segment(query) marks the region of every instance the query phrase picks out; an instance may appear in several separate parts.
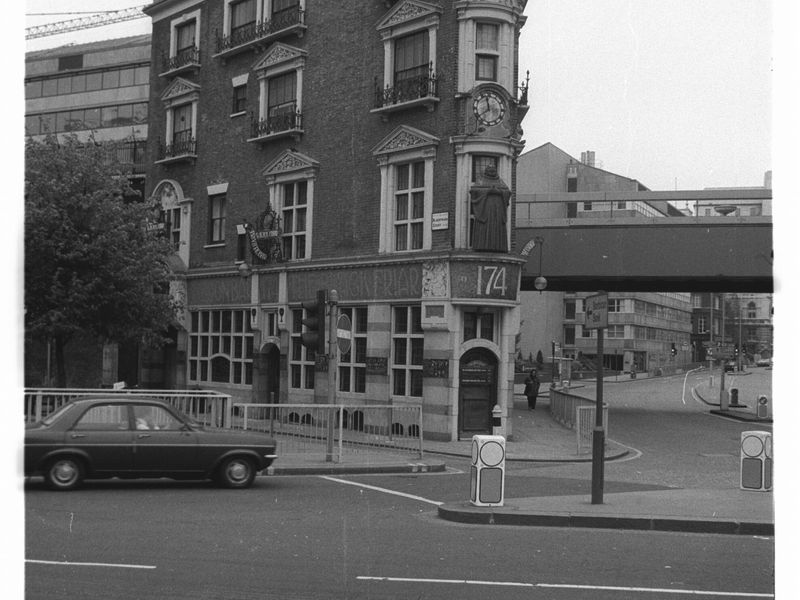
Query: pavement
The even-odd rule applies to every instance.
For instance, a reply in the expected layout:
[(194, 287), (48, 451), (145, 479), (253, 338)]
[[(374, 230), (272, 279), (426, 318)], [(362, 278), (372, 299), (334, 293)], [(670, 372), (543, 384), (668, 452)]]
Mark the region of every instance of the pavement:
[[(697, 489), (669, 488), (660, 490), (604, 493), (602, 503), (592, 504), (589, 494), (504, 498), (502, 506), (476, 506), (468, 501), (442, 504), (438, 508), (439, 517), (446, 520), (474, 524), (579, 527), (758, 535), (774, 536), (774, 512), (773, 493), (737, 489)], [(424, 441), (423, 458), (387, 452), (348, 456), (341, 464), (305, 457), (282, 457), (263, 474), (268, 475), (355, 474), (444, 472), (447, 457), (470, 458), (472, 438), (451, 442)], [(506, 462), (556, 463), (591, 462), (591, 451), (578, 453), (576, 432), (561, 425), (550, 416), (547, 389), (543, 387), (535, 412), (527, 410), (525, 397), (516, 393), (510, 439), (506, 443)], [(740, 391), (741, 406), (730, 407), (727, 411), (719, 411), (719, 382), (709, 381), (692, 389), (696, 399), (709, 405), (709, 412), (723, 417), (754, 422), (754, 429), (772, 420), (757, 419), (754, 402), (763, 390), (749, 389), (746, 374), (738, 374), (726, 380), (726, 390), (733, 382)], [(630, 449), (612, 439), (606, 439), (605, 460), (612, 461), (628, 456)], [(608, 386), (623, 385), (631, 380), (611, 377), (604, 380)], [(642, 373), (636, 379), (647, 378)]]

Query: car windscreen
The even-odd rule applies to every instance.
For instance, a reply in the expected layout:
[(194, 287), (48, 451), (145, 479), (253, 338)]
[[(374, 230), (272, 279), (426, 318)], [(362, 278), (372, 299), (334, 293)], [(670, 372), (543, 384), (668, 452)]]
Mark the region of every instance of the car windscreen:
[(69, 403), (62, 406), (58, 409), (52, 413), (41, 420), (41, 423), (45, 425), (50, 425), (54, 422), (60, 418), (66, 413), (72, 409), (76, 405)]

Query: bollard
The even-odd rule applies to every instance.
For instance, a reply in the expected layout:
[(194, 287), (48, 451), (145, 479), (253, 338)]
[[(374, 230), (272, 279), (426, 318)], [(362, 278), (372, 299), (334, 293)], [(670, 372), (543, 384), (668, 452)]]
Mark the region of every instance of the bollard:
[(497, 436), (502, 435), (502, 411), (500, 407), (496, 404), (492, 410), (492, 431), (493, 435)]
[(769, 415), (769, 400), (767, 396), (762, 394), (758, 396), (756, 407), (756, 414), (757, 418), (762, 419), (767, 419)]
[(741, 433), (740, 452), (740, 486), (741, 490), (758, 491), (772, 491), (772, 466), (773, 454), (772, 433), (767, 431), (746, 431)]
[(736, 388), (731, 388), (730, 391), (730, 405), (733, 406), (738, 406), (739, 404), (738, 398), (739, 390)]
[(502, 506), (504, 501), (505, 449), (505, 439), (501, 436), (474, 435), (472, 445), (470, 475), (470, 501), (475, 506)]

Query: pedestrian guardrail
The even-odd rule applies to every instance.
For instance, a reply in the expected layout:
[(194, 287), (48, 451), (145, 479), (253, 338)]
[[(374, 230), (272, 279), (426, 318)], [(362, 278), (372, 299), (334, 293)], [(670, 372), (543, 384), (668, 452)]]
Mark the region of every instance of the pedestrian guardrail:
[[(552, 418), (565, 426), (576, 431), (577, 438), (578, 454), (582, 453), (587, 445), (590, 450), (592, 443), (592, 433), (595, 425), (596, 413), (596, 402), (590, 399), (567, 393), (558, 389), (550, 388), (550, 410)], [(606, 439), (608, 439), (608, 403), (603, 403), (603, 425)]]
[(205, 425), (216, 427), (229, 427), (232, 419), (232, 407), (231, 396), (210, 390), (159, 390), (125, 389), (71, 388), (25, 388), (24, 395), (25, 422), (35, 422), (45, 417), (73, 399), (82, 397), (117, 396), (153, 398), (168, 402), (178, 410)]
[[(582, 405), (576, 407), (576, 426), (575, 428), (577, 436), (577, 453), (581, 454), (592, 450), (593, 431), (596, 423), (596, 406), (592, 405)], [(606, 441), (609, 435), (608, 422), (608, 405), (604, 402), (602, 418)]]
[(390, 451), (412, 454), (418, 458), (423, 457), (422, 414), (422, 405), (347, 405), (235, 403), (232, 427), (267, 432), (277, 440), (280, 456), (302, 455), (307, 458), (315, 453), (329, 462), (344, 462), (347, 456), (377, 452)]

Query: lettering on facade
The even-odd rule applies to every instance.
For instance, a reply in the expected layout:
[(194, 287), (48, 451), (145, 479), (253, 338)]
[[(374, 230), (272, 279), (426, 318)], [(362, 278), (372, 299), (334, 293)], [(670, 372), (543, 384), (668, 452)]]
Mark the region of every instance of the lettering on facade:
[(441, 378), (445, 378), (449, 377), (449, 359), (423, 359), (423, 377)]
[(280, 217), (268, 202), (266, 210), (256, 219), (255, 226), (246, 222), (244, 226), (249, 241), (252, 254), (266, 263), (273, 263), (283, 261), (281, 240), (282, 230), (280, 226)]
[(388, 375), (388, 359), (385, 357), (373, 357), (367, 356), (365, 361), (367, 374), (378, 375)]
[(515, 300), (517, 296), (519, 273), (519, 266), (515, 264), (491, 263), (450, 263), (452, 296), (455, 298), (494, 299)]
[(289, 301), (312, 299), (318, 289), (337, 289), (341, 303), (354, 300), (420, 298), (422, 291), (422, 272), (421, 265), (403, 265), (357, 269), (344, 269), (313, 273), (288, 272), (288, 283)]
[(462, 384), (467, 383), (491, 383), (493, 372), (491, 368), (475, 367), (462, 367), (460, 373), (460, 380)]
[(238, 276), (219, 277), (200, 279), (191, 279), (187, 282), (188, 296), (194, 305), (233, 305), (250, 303), (250, 282)]

